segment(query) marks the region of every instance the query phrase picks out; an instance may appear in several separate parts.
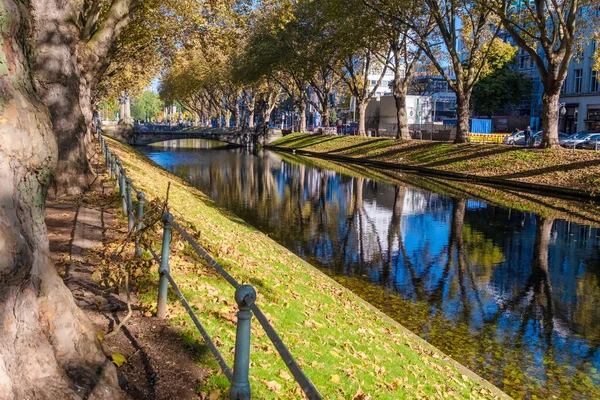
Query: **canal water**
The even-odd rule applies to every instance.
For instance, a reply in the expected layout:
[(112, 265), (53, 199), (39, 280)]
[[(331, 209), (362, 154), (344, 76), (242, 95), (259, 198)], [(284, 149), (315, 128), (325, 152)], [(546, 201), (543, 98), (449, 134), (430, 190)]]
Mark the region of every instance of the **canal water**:
[[(172, 141), (142, 148), (152, 160), (199, 188), (217, 202), (335, 279), (423, 338), (516, 398), (600, 398), (600, 233), (598, 220), (582, 218), (589, 205), (583, 204), (557, 217), (546, 211), (544, 204), (565, 211), (553, 200), (523, 194), (544, 217), (514, 208), (490, 205), (464, 184), (436, 180), (436, 185), (424, 185), (417, 177), (397, 174), (395, 184), (366, 171), (362, 174), (332, 163), (265, 151), (256, 155), (242, 150), (225, 149), (205, 141)], [(507, 192), (506, 197), (517, 204), (519, 197)]]

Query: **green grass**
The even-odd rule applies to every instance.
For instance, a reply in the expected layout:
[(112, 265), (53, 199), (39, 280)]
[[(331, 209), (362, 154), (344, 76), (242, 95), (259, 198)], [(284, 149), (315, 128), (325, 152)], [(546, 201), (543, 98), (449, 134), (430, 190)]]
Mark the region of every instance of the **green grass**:
[[(241, 283), (253, 283), (258, 293), (258, 303), (304, 370), (325, 398), (353, 398), (357, 393), (364, 392), (376, 399), (429, 398), (500, 398), (504, 394), (486, 383), (331, 279), (238, 218), (219, 208), (203, 194), (154, 164), (126, 146), (110, 141), (111, 148), (119, 154), (130, 176), (149, 198), (165, 197), (168, 181), (172, 183), (170, 195), (171, 210), (179, 221), (184, 220), (196, 227), (200, 244), (210, 253)], [(175, 234), (171, 259), (172, 274), (229, 364), (233, 363), (236, 306), (233, 299), (234, 290), (201, 260)], [(301, 398), (297, 385), (290, 377), (286, 367), (255, 320), (252, 329), (251, 367), (250, 371), (253, 396), (260, 399)], [(202, 355), (199, 360), (215, 371), (199, 390), (205, 392), (222, 391), (226, 385), (189, 318), (172, 293), (169, 300), (169, 318), (173, 325), (178, 326), (182, 336)], [(147, 284), (138, 295), (151, 310), (155, 307), (156, 285)]]
[(303, 150), (322, 154), (396, 163), (400, 165), (417, 166), (437, 170), (491, 177), (572, 188), (592, 193), (599, 193), (600, 181), (593, 178), (600, 176), (600, 152), (590, 151), (576, 151), (561, 149), (528, 149), (511, 146), (483, 144), (454, 144), (443, 142), (420, 141), (416, 140), (410, 141), (354, 136), (292, 134), (271, 143), (271, 147)]

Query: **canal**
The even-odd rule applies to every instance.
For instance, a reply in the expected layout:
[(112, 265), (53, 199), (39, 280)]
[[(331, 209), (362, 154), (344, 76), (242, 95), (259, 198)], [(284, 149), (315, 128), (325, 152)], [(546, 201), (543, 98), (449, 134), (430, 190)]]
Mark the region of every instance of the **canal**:
[(411, 175), (369, 170), (266, 151), (255, 154), (199, 140), (161, 143), (141, 149), (152, 160), (205, 192), (221, 206), (239, 216), (324, 272), (441, 350), (516, 398), (600, 398), (600, 220), (598, 206)]

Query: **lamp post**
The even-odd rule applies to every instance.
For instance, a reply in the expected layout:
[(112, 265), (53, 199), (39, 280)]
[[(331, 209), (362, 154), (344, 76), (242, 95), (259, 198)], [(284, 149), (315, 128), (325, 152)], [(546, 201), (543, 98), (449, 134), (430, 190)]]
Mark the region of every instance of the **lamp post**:
[(559, 102), (558, 111), (558, 118), (557, 125), (558, 123), (557, 130), (561, 131), (560, 130), (560, 119), (566, 115), (566, 103), (564, 102), (560, 103)]

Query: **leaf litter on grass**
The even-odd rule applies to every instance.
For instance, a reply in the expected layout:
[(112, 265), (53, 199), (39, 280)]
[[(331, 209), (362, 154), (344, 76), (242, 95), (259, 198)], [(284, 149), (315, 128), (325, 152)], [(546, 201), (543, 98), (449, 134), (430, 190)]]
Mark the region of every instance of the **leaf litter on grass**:
[[(196, 227), (188, 230), (210, 254), (239, 282), (261, 282), (257, 287), (257, 302), (303, 369), (325, 398), (369, 398), (386, 399), (409, 398), (499, 398), (502, 393), (479, 383), (476, 379), (463, 375), (447, 357), (362, 301), (353, 294), (281, 246), (217, 206), (203, 194), (127, 147), (111, 141), (111, 147), (119, 154), (136, 186), (151, 196), (165, 196), (167, 182), (171, 182), (170, 206), (180, 225)], [(224, 280), (214, 275), (205, 263), (188, 255), (174, 257), (171, 266), (172, 275), (191, 304), (196, 305), (196, 313), (229, 364), (233, 365), (233, 350), (235, 342), (234, 291)], [(255, 398), (289, 399), (298, 398), (298, 385), (284, 373), (287, 369), (267, 337), (253, 319), (250, 378)], [(170, 294), (168, 309), (171, 321), (190, 342), (203, 343), (186, 312), (178, 305), (176, 297)], [(156, 296), (156, 271), (147, 276), (148, 282), (139, 296), (152, 309)], [(202, 392), (211, 393), (222, 385), (221, 380), (210, 380), (209, 386), (202, 388)], [(202, 361), (218, 371), (216, 364), (208, 354)], [(173, 235), (174, 246), (181, 248), (179, 235)]]

